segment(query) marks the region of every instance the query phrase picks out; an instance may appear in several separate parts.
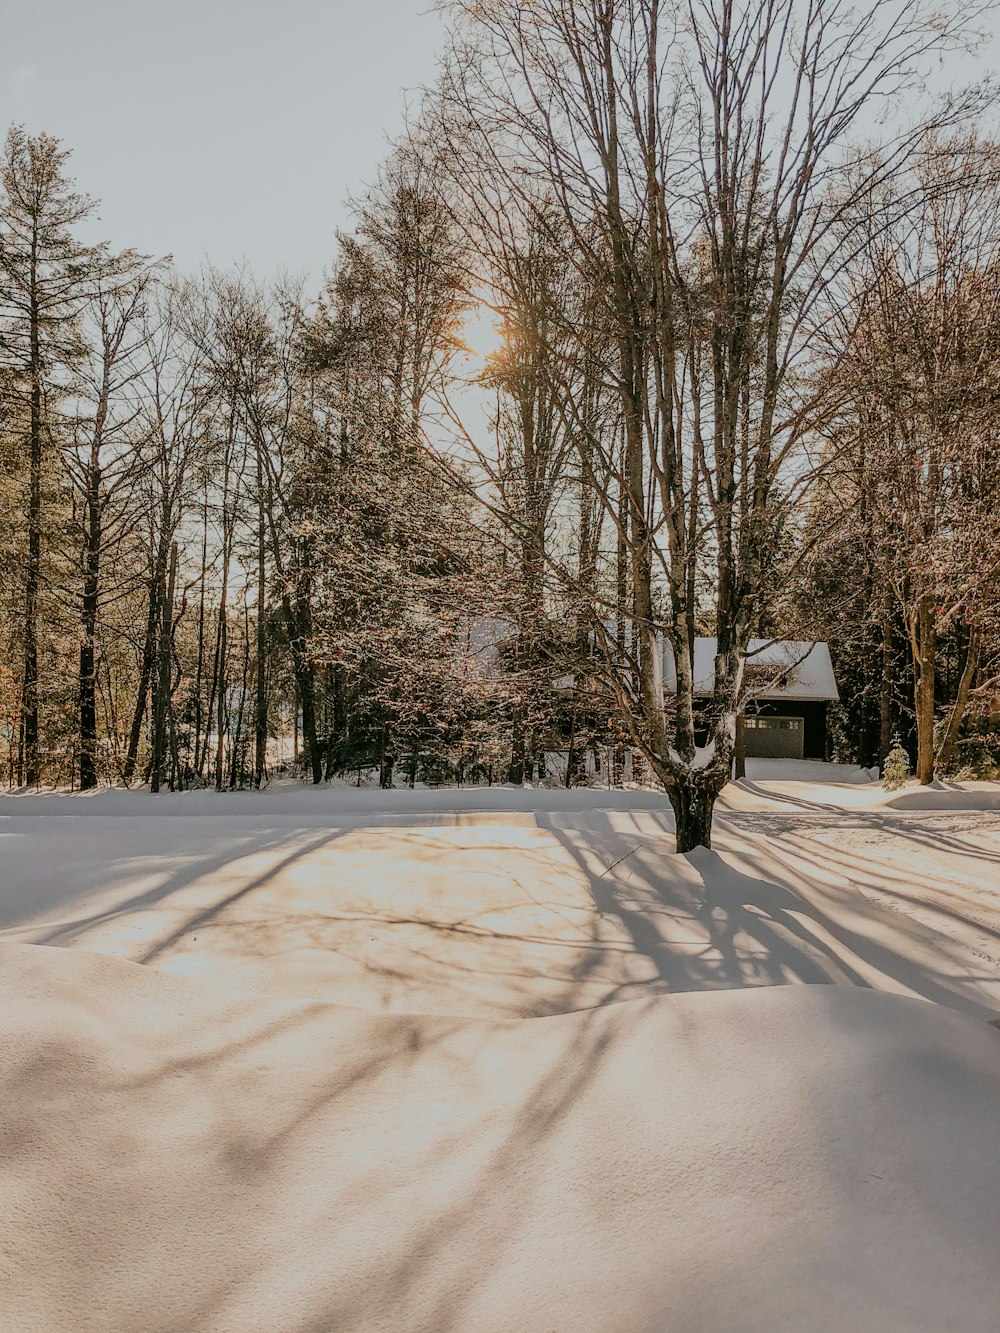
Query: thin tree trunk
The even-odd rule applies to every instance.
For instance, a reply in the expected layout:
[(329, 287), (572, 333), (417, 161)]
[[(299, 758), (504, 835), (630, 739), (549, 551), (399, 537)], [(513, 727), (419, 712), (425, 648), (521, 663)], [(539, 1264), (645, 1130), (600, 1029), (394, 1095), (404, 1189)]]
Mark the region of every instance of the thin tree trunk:
[(388, 746), (388, 736), (386, 727), (383, 725), (381, 732), (380, 743), (379, 768), (379, 782), (380, 788), (387, 789), (393, 787), (393, 772), (395, 759)]
[(266, 617), (265, 606), (266, 590), (265, 541), (266, 534), (263, 489), (263, 470), (260, 444), (258, 441), (257, 452), (258, 520), (256, 650), (257, 660), (255, 713), (254, 786), (259, 789), (262, 784), (265, 766), (268, 726), (268, 712), (266, 662)]
[(525, 779), (526, 751), (526, 741), (523, 708), (519, 705), (515, 705), (512, 716), (511, 747), (511, 759), (508, 771), (508, 783), (522, 786)]
[(961, 729), (973, 680), (978, 667), (981, 641), (977, 625), (971, 625), (964, 664), (955, 700), (949, 715), (941, 745), (936, 760), (936, 767), (939, 772), (946, 773), (950, 766)]
[(90, 533), (88, 539), (81, 607), (81, 636), (79, 674), (79, 716), (80, 740), (79, 773), (81, 791), (93, 788), (97, 781), (96, 655), (95, 641), (98, 604), (98, 590), (99, 534), (95, 546)]
[(917, 728), (917, 753), (916, 776), (919, 783), (926, 785), (933, 781), (934, 765), (935, 668), (936, 664), (936, 630), (930, 597), (925, 594), (920, 599), (917, 612), (916, 641), (917, 659), (915, 711)]
[(745, 711), (741, 710), (737, 715), (736, 723), (734, 753), (734, 775), (736, 782), (746, 778), (746, 720)]
[(323, 780), (323, 758), (318, 742), (313, 669), (307, 658), (310, 629), (308, 605), (294, 604), (290, 594), (283, 592), (281, 601), (301, 710), (301, 725), (302, 743), (308, 758), (313, 783), (319, 785)]
[(227, 626), (226, 614), (224, 604), (219, 614), (216, 641), (216, 680), (217, 714), (216, 724), (217, 734), (215, 764), (215, 786), (217, 791), (222, 791), (224, 787), (224, 760), (225, 756), (226, 690)]
[(175, 541), (171, 546), (169, 570), (160, 623), (159, 662), (158, 682), (154, 722), (154, 736), (151, 778), (151, 788), (154, 793), (158, 792), (165, 777), (165, 763), (167, 755), (167, 716), (171, 691), (171, 659), (174, 597), (175, 593), (177, 558), (177, 545)]
[(157, 632), (160, 614), (160, 593), (166, 556), (165, 549), (161, 541), (150, 580), (147, 609), (147, 619), (137, 698), (130, 730), (128, 748), (122, 775), (125, 786), (129, 785), (134, 775), (155, 660)]
[(892, 747), (892, 692), (893, 678), (892, 645), (892, 624), (888, 606), (883, 610), (882, 623), (882, 649), (879, 706), (879, 769), (883, 765), (887, 754)]
[(237, 777), (242, 786), (243, 776), (243, 767), (240, 759), (245, 713), (245, 706), (248, 692), (250, 641), (249, 606), (245, 599), (244, 624), (244, 640), (240, 695), (236, 721), (231, 743), (229, 785), (232, 790), (237, 786)]
[(24, 779), (25, 785), (37, 785), (40, 779), (39, 734), (39, 693), (37, 627), (38, 599), (41, 573), (42, 463), (42, 421), (41, 388), (42, 367), (37, 282), (37, 239), (33, 236), (30, 270), (29, 354), (30, 358), (29, 485), (29, 547), (25, 583), (24, 665), (22, 692), (22, 720)]
[(79, 682), (80, 750), (79, 766), (81, 791), (93, 788), (97, 780), (96, 649), (96, 627), (99, 604), (101, 543), (102, 539), (101, 489), (102, 477), (100, 450), (106, 418), (109, 387), (109, 368), (106, 359), (104, 375), (94, 426), (84, 500), (84, 525), (83, 580), (81, 604), (81, 637)]
[(200, 778), (203, 768), (203, 748), (202, 741), (203, 725), (204, 641), (206, 617), (205, 587), (207, 574), (208, 517), (207, 486), (206, 479), (206, 493), (203, 511), (203, 522), (200, 575), (198, 629), (198, 646), (195, 681), (195, 726), (193, 764), (194, 771)]

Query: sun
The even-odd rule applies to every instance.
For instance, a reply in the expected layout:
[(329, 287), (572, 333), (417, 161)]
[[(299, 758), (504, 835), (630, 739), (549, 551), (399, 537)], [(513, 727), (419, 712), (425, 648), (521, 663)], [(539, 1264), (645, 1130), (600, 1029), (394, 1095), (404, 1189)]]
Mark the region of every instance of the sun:
[(482, 371), (489, 360), (502, 350), (505, 344), (502, 328), (494, 311), (485, 303), (479, 302), (467, 312), (459, 334), (459, 340), (471, 369), (478, 373)]

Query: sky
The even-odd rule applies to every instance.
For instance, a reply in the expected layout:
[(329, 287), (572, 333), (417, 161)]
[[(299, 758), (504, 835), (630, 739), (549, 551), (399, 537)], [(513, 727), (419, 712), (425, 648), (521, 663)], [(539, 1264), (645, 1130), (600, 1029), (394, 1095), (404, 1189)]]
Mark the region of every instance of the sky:
[(206, 258), (223, 267), (244, 259), (261, 278), (273, 278), (283, 269), (317, 285), (334, 255), (336, 228), (351, 225), (347, 199), (373, 181), (392, 135), (398, 134), (422, 84), (432, 82), (445, 27), (428, 0), (0, 0), (0, 128), (15, 122), (58, 136), (72, 152), (68, 169), (80, 188), (101, 202), (90, 237), (159, 257), (171, 253), (182, 270), (196, 269)]
[[(13, 121), (58, 136), (72, 152), (69, 169), (82, 189), (100, 201), (100, 210), (83, 237), (161, 257), (171, 253), (181, 270), (194, 270), (206, 259), (224, 267), (244, 260), (265, 281), (287, 271), (316, 291), (335, 254), (335, 229), (352, 225), (347, 200), (374, 180), (391, 138), (402, 130), (407, 106), (416, 106), (421, 85), (433, 82), (445, 26), (430, 0), (0, 0), (0, 133)], [(979, 45), (980, 63), (952, 56), (941, 63), (944, 82), (962, 81), (998, 65), (994, 23), (986, 17), (992, 40)]]

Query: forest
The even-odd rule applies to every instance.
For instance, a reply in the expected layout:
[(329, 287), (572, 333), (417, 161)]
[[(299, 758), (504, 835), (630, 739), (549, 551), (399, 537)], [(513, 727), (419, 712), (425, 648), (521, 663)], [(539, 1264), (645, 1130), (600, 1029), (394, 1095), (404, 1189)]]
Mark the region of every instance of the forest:
[[(828, 759), (875, 768), (900, 751), (917, 778), (996, 777), (1000, 764), (1000, 145), (986, 130), (994, 104), (988, 84), (915, 99), (904, 96), (924, 57), (970, 40), (967, 18), (882, 5), (837, 27), (821, 3), (751, 9), (693, 8), (686, 25), (668, 26), (655, 2), (455, 4), (439, 77), (339, 235), (319, 292), (293, 277), (265, 282), (246, 269), (179, 272), (170, 259), (83, 241), (95, 205), (74, 176), (70, 142), (13, 125), (3, 148), (0, 235), (0, 774), (11, 788), (148, 784), (152, 790), (259, 787), (280, 773), (314, 783), (659, 782), (674, 808), (680, 851), (709, 840), (713, 801), (731, 776), (739, 721), (763, 683), (747, 652), (751, 637), (829, 643), (841, 693), (830, 722)], [(695, 636), (716, 638), (715, 685), (699, 698), (692, 668)], [(547, 778), (545, 754), (565, 756), (557, 779)], [(675, 665), (673, 688), (664, 690), (664, 651)]]

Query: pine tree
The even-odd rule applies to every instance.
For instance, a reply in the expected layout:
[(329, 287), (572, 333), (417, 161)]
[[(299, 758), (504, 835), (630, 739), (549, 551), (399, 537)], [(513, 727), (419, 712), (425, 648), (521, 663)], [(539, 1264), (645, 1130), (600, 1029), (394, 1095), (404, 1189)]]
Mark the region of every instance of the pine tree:
[(66, 172), (67, 153), (56, 139), (44, 134), (32, 137), (15, 125), (8, 134), (3, 155), (0, 206), (0, 322), (3, 362), (13, 379), (23, 409), (23, 451), (27, 459), (27, 553), (23, 582), (23, 667), (21, 688), (19, 777), (30, 786), (40, 780), (39, 602), (42, 591), (45, 523), (44, 471), (61, 428), (56, 409), (67, 369), (79, 360), (83, 349), (79, 335), (79, 319), (104, 253), (100, 247), (84, 246), (73, 231), (92, 211), (93, 203), (75, 190)]

